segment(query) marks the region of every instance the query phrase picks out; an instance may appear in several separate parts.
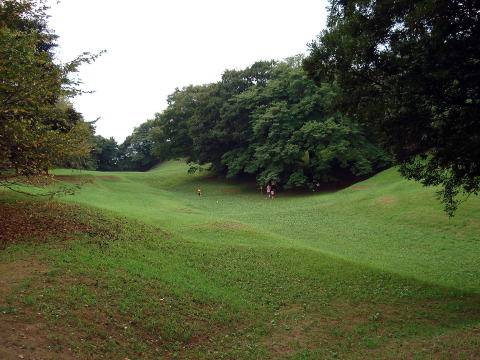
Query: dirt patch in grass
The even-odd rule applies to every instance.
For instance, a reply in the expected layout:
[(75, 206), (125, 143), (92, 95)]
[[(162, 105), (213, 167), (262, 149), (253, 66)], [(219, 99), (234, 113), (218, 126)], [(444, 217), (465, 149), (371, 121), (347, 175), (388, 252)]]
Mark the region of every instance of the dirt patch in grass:
[[(307, 317), (301, 306), (296, 304), (292, 306), (281, 310), (274, 314), (274, 318), (271, 322), (271, 327), (272, 333), (262, 340), (262, 345), (269, 349), (276, 359), (281, 356), (287, 356), (292, 354), (300, 348), (309, 348), (309, 339), (305, 331), (313, 319)], [(318, 338), (316, 339), (319, 341), (322, 339)]]
[(366, 189), (371, 188), (371, 185), (359, 185), (361, 186), (357, 186), (351, 189), (353, 191), (358, 191)]
[(480, 333), (475, 329), (469, 330), (455, 330), (443, 335), (427, 337), (421, 335), (414, 339), (409, 339), (401, 342), (393, 341), (376, 349), (373, 349), (368, 352), (362, 352), (354, 359), (389, 359), (408, 360), (412, 359), (447, 360), (480, 360)]
[(117, 181), (121, 180), (121, 178), (116, 176), (110, 175), (99, 175), (97, 176), (96, 177), (96, 178), (104, 180)]
[(35, 281), (51, 269), (49, 267), (34, 260), (24, 260), (0, 264), (0, 359), (5, 360), (32, 359), (76, 359), (69, 348), (59, 348), (50, 333), (59, 336), (68, 331), (48, 328), (43, 317), (32, 309), (23, 307), (18, 308), (19, 303), (12, 303), (12, 297), (16, 302), (24, 296), (20, 286), (22, 282), (28, 279)]
[(14, 287), (27, 278), (41, 275), (49, 271), (49, 267), (34, 260), (28, 261), (19, 261), (8, 263), (0, 263), (0, 304), (5, 305), (7, 296), (11, 295)]
[(346, 304), (335, 304), (324, 312), (311, 312), (307, 311), (300, 305), (295, 304), (275, 313), (272, 322), (272, 333), (268, 337), (263, 340), (262, 344), (269, 348), (274, 358), (282, 358), (293, 354), (301, 349), (313, 350), (317, 348), (322, 344), (325, 346), (338, 342), (349, 333), (353, 332), (355, 328), (368, 319), (365, 309), (360, 309), (364, 306), (354, 306)]
[[(89, 277), (73, 275), (70, 271), (53, 275), (50, 268), (34, 260), (23, 260), (0, 265), (0, 275), (2, 279), (0, 286), (0, 360), (37, 359), (45, 360), (50, 359), (68, 360), (73, 359), (107, 359), (141, 358), (156, 359), (159, 354), (154, 350), (163, 346), (163, 342), (154, 334), (149, 333), (132, 320), (132, 313), (120, 313), (111, 300), (102, 296), (102, 289), (108, 285)], [(97, 303), (88, 305), (81, 297), (86, 294), (97, 297)], [(88, 287), (88, 294), (85, 289), (79, 297), (72, 297), (72, 289), (79, 289)], [(144, 350), (133, 350), (138, 343), (144, 343)], [(50, 288), (55, 289), (55, 293), (50, 293)]]
[(381, 204), (388, 205), (395, 204), (397, 201), (397, 199), (393, 197), (388, 196), (384, 196), (376, 200), (376, 203)]
[(192, 229), (204, 230), (209, 231), (221, 229), (228, 230), (254, 231), (258, 231), (257, 229), (248, 225), (237, 222), (231, 221), (221, 221), (223, 222), (203, 223), (192, 226), (187, 227), (187, 228)]
[[(271, 332), (261, 342), (270, 352), (275, 359), (286, 359), (300, 351), (306, 351), (316, 355), (320, 358), (331, 358), (332, 354), (344, 359), (407, 359), (422, 358), (420, 354), (428, 355), (425, 359), (480, 359), (480, 328), (464, 330), (461, 325), (454, 325), (457, 320), (449, 313), (442, 313), (441, 304), (453, 299), (445, 299), (441, 302), (433, 302), (390, 304), (366, 303), (357, 304), (341, 303), (333, 303), (315, 312), (305, 310), (301, 305), (292, 305), (274, 314), (270, 328)], [(459, 310), (459, 314), (466, 322), (470, 317), (480, 319), (478, 308), (479, 300), (475, 298), (464, 298), (465, 305), (471, 311)], [(446, 325), (449, 317), (452, 317), (452, 325)]]
[(47, 240), (50, 235), (59, 235), (63, 234), (65, 238), (74, 232), (82, 232), (89, 231), (92, 227), (89, 223), (78, 220), (77, 215), (80, 211), (78, 206), (61, 204), (53, 201), (43, 201), (39, 202), (27, 201), (18, 201), (16, 202), (0, 203), (0, 249), (5, 248), (9, 244), (24, 241), (43, 242)]
[[(120, 230), (126, 219), (102, 217), (101, 212), (96, 211), (76, 205), (68, 204), (55, 201), (12, 201), (10, 202), (0, 202), (0, 250), (4, 249), (11, 244), (23, 242), (30, 243), (43, 243), (53, 241), (59, 245), (64, 242), (75, 238), (79, 235), (87, 235), (91, 237), (91, 241), (104, 245), (109, 241), (117, 239)], [(139, 229), (147, 231), (144, 224), (138, 224)], [(161, 229), (153, 228), (153, 231), (164, 233)]]
[[(138, 303), (134, 310), (126, 311), (119, 308), (117, 299), (122, 298), (122, 290), (118, 286), (103, 279), (95, 279), (83, 276), (76, 276), (69, 272), (57, 278), (56, 282), (59, 286), (59, 291), (55, 298), (48, 299), (53, 304), (57, 304), (58, 299), (66, 299), (70, 305), (62, 306), (62, 317), (58, 319), (53, 319), (53, 323), (59, 325), (57, 331), (62, 334), (61, 324), (66, 323), (70, 332), (66, 336), (62, 336), (62, 341), (58, 344), (64, 347), (70, 346), (80, 359), (126, 359), (169, 359), (174, 358), (172, 352), (195, 352), (195, 349), (207, 343), (211, 337), (222, 329), (202, 319), (202, 313), (213, 311), (208, 305), (197, 303), (192, 304), (187, 314), (180, 316), (184, 320), (178, 321), (180, 317), (172, 316), (171, 309), (177, 307), (176, 299), (166, 290), (160, 290), (147, 282), (140, 281), (141, 286), (127, 291), (137, 292), (141, 287), (143, 292), (149, 293), (148, 303)], [(163, 320), (170, 317), (175, 319), (179, 322), (166, 322), (171, 326), (170, 330), (165, 329)], [(72, 298), (72, 289), (83, 289), (80, 298)], [(90, 299), (95, 299), (94, 303), (86, 304), (81, 298), (87, 294)], [(125, 287), (133, 286), (130, 280), (122, 282)], [(117, 293), (111, 298), (112, 290)], [(135, 281), (135, 286), (139, 285), (139, 281)], [(117, 291), (111, 288), (117, 286)], [(190, 329), (183, 332), (183, 328)], [(186, 333), (190, 334), (184, 337)]]
[[(5, 360), (34, 359), (79, 359), (73, 353), (71, 348), (60, 346), (56, 338), (60, 337), (64, 334), (68, 334), (67, 330), (48, 327), (44, 321), (43, 317), (32, 311), (25, 310), (15, 314), (16, 315), (0, 313), (0, 343), (0, 359)], [(50, 334), (55, 334), (55, 336), (49, 335)]]
[(89, 183), (92, 183), (93, 176), (89, 175), (78, 175), (80, 176), (72, 175), (40, 175), (35, 177), (27, 178), (12, 178), (12, 180), (16, 180), (20, 183), (36, 187), (41, 188), (49, 186), (61, 185), (65, 188), (66, 184), (58, 184), (62, 182), (65, 183), (75, 184), (78, 186)]
[[(75, 270), (79, 264), (72, 262), (65, 268), (52, 269), (42, 264), (35, 258), (0, 264), (0, 359), (90, 359), (144, 359), (173, 358), (172, 352), (182, 351), (195, 353), (197, 348), (207, 344), (212, 336), (224, 330), (205, 320), (216, 306), (196, 303), (185, 309), (168, 290), (159, 288), (156, 283), (143, 282), (139, 285), (139, 279), (118, 280), (115, 276), (96, 279)], [(55, 247), (68, 247), (68, 240), (75, 239), (77, 231), (81, 233), (84, 243), (93, 245), (92, 250), (100, 251), (94, 246), (105, 239), (122, 239), (124, 218), (111, 219), (94, 210), (58, 203), (13, 201), (0, 203), (2, 234), (6, 246), (14, 242), (29, 240), (38, 241), (43, 237), (48, 238)], [(126, 311), (118, 303), (126, 291), (141, 294), (148, 292), (147, 302), (139, 302), (135, 309)], [(161, 230), (138, 222), (136, 229), (139, 238), (144, 239), (159, 233), (168, 236)], [(4, 228), (5, 221), (10, 225)], [(172, 321), (164, 321), (170, 317)]]

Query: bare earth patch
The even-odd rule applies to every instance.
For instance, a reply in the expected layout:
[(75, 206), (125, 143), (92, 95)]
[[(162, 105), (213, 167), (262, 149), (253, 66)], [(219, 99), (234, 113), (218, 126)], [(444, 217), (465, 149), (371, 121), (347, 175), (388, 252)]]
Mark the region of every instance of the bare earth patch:
[(369, 188), (371, 188), (371, 185), (359, 185), (361, 186), (357, 186), (351, 189), (353, 191), (358, 191), (363, 190)]
[[(320, 312), (307, 311), (301, 306), (297, 304), (292, 305), (274, 314), (271, 327), (271, 333), (264, 338), (262, 345), (269, 349), (274, 359), (285, 359), (289, 358), (300, 350), (316, 351), (330, 358), (337, 351), (337, 347), (352, 346), (356, 351), (339, 358), (352, 359), (397, 359), (407, 360), (420, 358), (425, 359), (440, 359), (471, 360), (480, 359), (480, 328), (475, 328), (468, 330), (454, 329), (438, 336), (424, 336), (418, 334), (410, 339), (406, 338), (400, 340), (396, 338), (396, 331), (403, 332), (402, 325), (413, 321), (420, 329), (424, 326), (430, 326), (435, 327), (437, 322), (442, 322), (441, 314), (437, 314), (438, 319), (432, 318), (423, 318), (420, 314), (426, 311), (436, 313), (435, 303), (411, 304), (406, 303), (399, 305), (363, 303), (359, 304), (333, 303)], [(471, 299), (475, 304), (479, 300)], [(425, 357), (418, 356), (424, 353)]]
[(194, 228), (196, 229), (209, 231), (217, 229), (236, 230), (249, 231), (253, 231), (257, 232), (259, 230), (255, 228), (248, 225), (237, 222), (231, 221), (221, 221), (223, 222), (204, 223), (198, 224), (188, 228)]
[(270, 348), (274, 358), (282, 358), (293, 354), (300, 349), (306, 349), (313, 350), (328, 344), (332, 344), (343, 341), (336, 336), (339, 336), (343, 338), (345, 334), (353, 332), (355, 328), (367, 320), (370, 313), (364, 309), (360, 310), (362, 306), (354, 307), (347, 304), (338, 304), (332, 305), (331, 309), (326, 312), (328, 314), (307, 312), (299, 305), (296, 304), (280, 311), (275, 314), (276, 320), (273, 324), (273, 333), (266, 338), (263, 343), (267, 348)]
[(386, 204), (388, 205), (393, 204), (397, 202), (397, 199), (393, 197), (388, 196), (384, 196), (376, 200), (377, 203), (382, 204)]
[(47, 266), (33, 260), (29, 261), (18, 261), (10, 263), (0, 263), (0, 304), (4, 303), (5, 298), (6, 294), (11, 293), (8, 291), (11, 287), (25, 279), (32, 276), (38, 276), (39, 274), (43, 274), (50, 270)]
[(18, 202), (0, 203), (0, 249), (4, 249), (9, 244), (27, 240), (27, 241), (42, 242), (46, 240), (49, 235), (63, 235), (67, 237), (74, 232), (82, 232), (90, 230), (91, 226), (89, 224), (76, 220), (74, 212), (78, 211), (78, 207), (71, 205), (60, 205), (55, 202), (45, 201), (43, 202)]
[(0, 264), (0, 360), (36, 359), (40, 360), (47, 359), (77, 359), (69, 349), (59, 349), (55, 348), (55, 343), (49, 336), (52, 332), (56, 334), (62, 334), (58, 329), (47, 329), (47, 325), (42, 316), (30, 309), (26, 308), (18, 309), (13, 307), (9, 299), (14, 298), (16, 301), (24, 295), (20, 288), (21, 282), (29, 279), (36, 281), (47, 272), (50, 270), (49, 267), (34, 260), (24, 261), (26, 260)]

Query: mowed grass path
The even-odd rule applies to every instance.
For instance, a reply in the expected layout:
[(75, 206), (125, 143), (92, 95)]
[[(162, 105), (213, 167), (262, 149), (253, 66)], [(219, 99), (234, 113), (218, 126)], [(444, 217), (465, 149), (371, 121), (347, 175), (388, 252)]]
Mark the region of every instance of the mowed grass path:
[[(266, 201), (252, 185), (211, 179), (206, 176), (188, 175), (186, 166), (178, 162), (169, 162), (147, 173), (114, 173), (96, 174), (95, 184), (86, 186), (80, 193), (67, 199), (111, 210), (138, 219), (189, 239), (216, 244), (285, 247), (313, 250), (425, 281), (479, 293), (480, 289), (480, 199), (472, 198), (461, 207), (456, 217), (450, 220), (443, 212), (440, 205), (435, 199), (433, 190), (428, 190), (416, 183), (402, 179), (393, 168), (339, 192), (296, 195), (281, 192), (275, 201)], [(200, 198), (195, 193), (198, 186), (205, 195)]]
[[(446, 218), (433, 197), (433, 192), (401, 179), (393, 169), (339, 192), (307, 194), (280, 193), (276, 200), (266, 200), (252, 184), (213, 179), (205, 175), (188, 175), (184, 163), (169, 162), (147, 173), (110, 173), (58, 171), (62, 175), (88, 177), (92, 182), (75, 195), (63, 200), (81, 205), (17, 202), (7, 195), (0, 208), (11, 221), (53, 225), (43, 227), (45, 234), (13, 226), (9, 231), (25, 240), (9, 245), (0, 254), (0, 276), (10, 281), (0, 281), (0, 337), (0, 358), (10, 359), (33, 354), (35, 358), (69, 358), (72, 353), (80, 359), (290, 359), (480, 359), (479, 228), (479, 199), (470, 199), (453, 219)], [(18, 330), (24, 328), (32, 332), (26, 344)], [(200, 198), (195, 194), (198, 186), (205, 194)]]

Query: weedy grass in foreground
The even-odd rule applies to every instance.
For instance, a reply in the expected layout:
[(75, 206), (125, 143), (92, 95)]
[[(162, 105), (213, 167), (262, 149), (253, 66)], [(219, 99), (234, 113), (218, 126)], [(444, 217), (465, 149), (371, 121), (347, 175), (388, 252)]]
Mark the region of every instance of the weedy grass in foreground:
[[(16, 308), (16, 314), (40, 313), (45, 329), (45, 339), (53, 354), (75, 353), (84, 358), (133, 358), (228, 359), (289, 358), (293, 359), (342, 358), (385, 358), (401, 350), (407, 358), (445, 337), (465, 332), (462, 342), (472, 336), (472, 343), (463, 344), (466, 359), (476, 351), (474, 333), (480, 318), (478, 298), (453, 289), (439, 287), (371, 269), (304, 249), (285, 247), (256, 247), (232, 244), (216, 246), (166, 234), (154, 227), (87, 208), (73, 207), (70, 214), (76, 213), (81, 224), (89, 219), (92, 230), (71, 235), (68, 241), (59, 242), (52, 239), (19, 253), (14, 245), (10, 245), (1, 256), (11, 264), (29, 260), (33, 253), (41, 271), (16, 283), (6, 302), (8, 308)], [(452, 348), (434, 347), (437, 354), (448, 353)], [(5, 312), (2, 317), (14, 316)], [(226, 227), (224, 236), (231, 230)]]
[[(478, 255), (478, 202), (475, 198), (453, 222), (443, 217), (430, 192), (402, 180), (392, 170), (339, 192), (312, 195), (282, 194), (274, 201), (266, 200), (250, 185), (186, 175), (184, 166), (172, 161), (148, 173), (91, 173), (95, 180), (72, 199), (78, 204), (3, 201), (0, 206), (34, 224), (55, 218), (49, 231), (20, 233), (0, 254), (0, 275), (11, 280), (1, 284), (4, 296), (0, 303), (4, 337), (2, 347), (17, 356), (23, 338), (10, 328), (30, 328), (29, 352), (38, 355), (43, 348), (50, 357), (69, 357), (72, 353), (82, 358), (145, 359), (452, 359), (478, 359), (480, 313)], [(200, 199), (194, 192), (199, 183), (205, 195)]]

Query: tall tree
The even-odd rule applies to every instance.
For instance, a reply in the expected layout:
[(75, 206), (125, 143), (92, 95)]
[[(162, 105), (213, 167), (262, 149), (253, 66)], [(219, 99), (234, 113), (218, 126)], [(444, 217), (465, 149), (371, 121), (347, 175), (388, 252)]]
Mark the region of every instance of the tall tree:
[(480, 3), (476, 0), (457, 1), (445, 0), (331, 0), (330, 12), (327, 28), (311, 46), (311, 53), (304, 63), (304, 67), (317, 83), (335, 80), (340, 90), (336, 97), (337, 108), (358, 120), (374, 126), (386, 147), (393, 152), (404, 176), (420, 181), (426, 185), (439, 185), (443, 188), (439, 193), (448, 213), (452, 215), (458, 204), (457, 195), (461, 192), (468, 194), (480, 191), (480, 48), (477, 43), (480, 38)]
[(273, 70), (272, 79), (263, 86), (253, 86), (235, 98), (241, 106), (249, 110), (251, 133), (248, 147), (237, 147), (223, 154), (223, 160), (228, 169), (228, 175), (232, 176), (243, 172), (255, 174), (259, 182), (266, 183), (271, 181), (288, 188), (310, 184), (314, 181), (326, 182), (346, 179), (375, 172), (389, 163), (389, 157), (376, 146), (372, 140), (368, 139), (363, 129), (338, 112), (331, 112), (328, 106), (335, 88), (326, 84), (321, 88), (317, 87), (300, 66), (302, 57), (294, 57), (276, 65)]
[(66, 97), (79, 93), (75, 83), (67, 75), (76, 71), (81, 62), (88, 62), (94, 58), (86, 54), (65, 65), (55, 64), (52, 50), (55, 46), (56, 36), (47, 29), (45, 8), (32, 0), (5, 0), (0, 3), (0, 69), (1, 73), (0, 90), (0, 169), (1, 185), (9, 186), (11, 176), (24, 176), (29, 177), (47, 173), (49, 169), (73, 157), (86, 156), (91, 149), (90, 140), (92, 128), (70, 107), (66, 108), (59, 105), (59, 101)]

